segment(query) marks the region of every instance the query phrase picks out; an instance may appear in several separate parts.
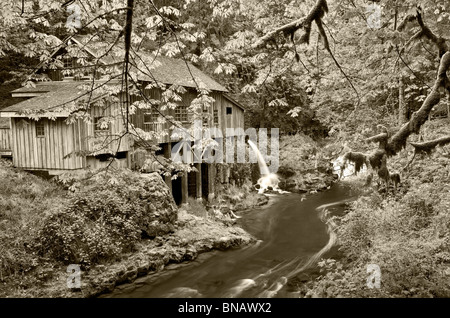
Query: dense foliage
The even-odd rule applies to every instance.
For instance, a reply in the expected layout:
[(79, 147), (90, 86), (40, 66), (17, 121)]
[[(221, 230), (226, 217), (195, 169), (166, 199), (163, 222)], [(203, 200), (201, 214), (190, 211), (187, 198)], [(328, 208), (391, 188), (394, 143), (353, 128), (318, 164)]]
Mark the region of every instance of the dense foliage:
[[(366, 193), (349, 206), (348, 213), (340, 217), (333, 217), (328, 221), (334, 224), (338, 235), (338, 242), (342, 254), (335, 259), (324, 260), (320, 263), (322, 275), (305, 289), (305, 296), (339, 297), (449, 297), (450, 231), (450, 159), (446, 147), (438, 149), (430, 155), (423, 155), (412, 163), (410, 169), (402, 174), (405, 179), (397, 192), (392, 188), (380, 194), (376, 189), (366, 185), (367, 172), (349, 180), (349, 184), (360, 192), (363, 188)], [(381, 289), (370, 289), (366, 286), (368, 277), (367, 268), (368, 264), (377, 264), (381, 272)], [(449, 132), (449, 119), (427, 123), (425, 137), (433, 137), (435, 130), (445, 133)], [(404, 168), (412, 155), (411, 151), (394, 159), (391, 165)]]
[(68, 263), (74, 263), (87, 265), (119, 256), (124, 252), (132, 251), (136, 243), (143, 237), (156, 237), (174, 230), (173, 224), (176, 219), (176, 208), (169, 190), (158, 174), (142, 175), (128, 171), (122, 171), (116, 173), (94, 177), (70, 186), (77, 189), (70, 198), (66, 208), (46, 216), (43, 221), (44, 225), (38, 234), (36, 247), (40, 254)]
[(54, 184), (46, 182), (38, 177), (24, 173), (19, 173), (8, 167), (5, 167), (6, 163), (1, 161), (0, 177), (1, 177), (0, 187), (0, 279), (4, 279), (10, 275), (18, 275), (26, 273), (37, 265), (38, 257), (36, 251), (32, 249), (30, 245), (36, 236), (37, 232), (42, 226), (42, 218), (45, 213), (50, 213), (55, 210), (62, 209), (66, 201), (62, 189)]
[(0, 250), (0, 280), (5, 280), (12, 276), (22, 276), (48, 263), (65, 264), (77, 263), (84, 267), (119, 258), (124, 253), (133, 251), (136, 244), (143, 238), (153, 238), (172, 232), (177, 216), (176, 206), (167, 187), (160, 176), (156, 174), (142, 175), (128, 171), (110, 172), (106, 175), (98, 174), (87, 179), (83, 177), (75, 179), (73, 175), (62, 179), (72, 190), (65, 190), (61, 185), (3, 166), (0, 170), (2, 181), (0, 188), (1, 199), (0, 204)]

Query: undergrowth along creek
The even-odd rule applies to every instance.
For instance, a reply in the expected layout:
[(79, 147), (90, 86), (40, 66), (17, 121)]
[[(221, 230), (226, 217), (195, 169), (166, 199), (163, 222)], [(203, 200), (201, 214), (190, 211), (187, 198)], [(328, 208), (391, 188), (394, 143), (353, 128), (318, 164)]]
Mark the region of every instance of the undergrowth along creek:
[[(302, 297), (391, 297), (395, 298), (414, 297), (450, 297), (450, 159), (448, 146), (440, 147), (429, 154), (419, 154), (412, 163), (413, 147), (407, 146), (397, 157), (391, 158), (390, 169), (401, 172), (402, 181), (396, 190), (391, 183), (389, 188), (372, 180), (371, 169), (346, 179), (347, 184), (361, 193), (357, 200), (349, 204), (345, 214), (332, 217), (329, 221), (336, 224), (335, 229), (338, 239), (338, 253), (320, 261), (318, 270), (307, 279), (302, 277), (295, 283)], [(435, 128), (442, 133), (448, 130), (448, 119), (426, 123), (422, 136), (425, 140), (436, 138), (434, 134)], [(368, 279), (371, 275), (367, 269), (370, 264), (380, 267), (380, 288), (369, 288)]]

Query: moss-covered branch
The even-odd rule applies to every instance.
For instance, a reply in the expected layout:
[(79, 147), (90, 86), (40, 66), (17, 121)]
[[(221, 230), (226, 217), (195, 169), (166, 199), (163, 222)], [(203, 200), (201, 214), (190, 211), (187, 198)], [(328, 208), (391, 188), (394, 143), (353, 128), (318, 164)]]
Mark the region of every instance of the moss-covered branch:
[(368, 165), (368, 161), (366, 155), (362, 153), (358, 152), (348, 152), (343, 156), (344, 164), (345, 164), (350, 161), (351, 163), (352, 161), (355, 165), (355, 172), (358, 173), (361, 169), (364, 164), (367, 166)]
[(381, 133), (379, 134), (366, 139), (366, 142), (378, 142), (383, 145), (385, 145), (387, 143), (388, 139), (388, 134), (386, 133)]
[[(418, 111), (414, 113), (409, 122), (404, 124), (390, 139), (387, 129), (383, 126), (379, 126), (380, 133), (372, 137), (366, 139), (367, 142), (379, 142), (379, 148), (367, 155), (357, 152), (349, 152), (344, 155), (345, 162), (349, 161), (355, 163), (355, 171), (359, 171), (360, 167), (365, 163), (369, 163), (372, 168), (377, 171), (379, 177), (384, 180), (390, 180), (392, 175), (388, 171), (386, 163), (387, 157), (397, 154), (400, 150), (406, 146), (407, 138), (413, 133), (418, 133), (421, 127), (427, 120), (430, 113), (434, 106), (438, 104), (441, 98), (441, 91), (445, 89), (448, 84), (449, 80), (446, 73), (450, 68), (450, 52), (446, 52), (441, 59), (437, 76), (431, 92), (427, 97)], [(435, 140), (419, 143), (410, 143), (415, 149), (415, 153), (432, 151), (436, 146), (450, 143), (450, 136), (446, 136)]]
[(416, 20), (420, 27), (420, 31), (414, 34), (407, 43), (408, 44), (414, 40), (421, 38), (425, 38), (429, 40), (434, 43), (437, 47), (439, 52), (439, 57), (442, 57), (445, 53), (449, 51), (449, 48), (444, 38), (441, 37), (432, 32), (432, 30), (424, 23), (422, 15), (422, 8), (418, 7), (415, 14), (410, 15), (406, 16), (404, 20), (399, 25), (397, 29), (398, 31), (402, 31), (406, 26), (407, 24)]
[(303, 35), (300, 39), (300, 43), (309, 43), (309, 37), (311, 29), (311, 23), (317, 19), (321, 19), (326, 12), (328, 12), (328, 8), (326, 0), (318, 0), (314, 6), (310, 11), (307, 16), (296, 20), (282, 26), (270, 32), (263, 36), (257, 41), (253, 44), (253, 48), (258, 48), (275, 38), (275, 36), (281, 33), (286, 36), (289, 35), (292, 37), (295, 32), (300, 29), (304, 29), (305, 33)]
[(417, 143), (412, 142), (410, 143), (414, 148), (416, 153), (429, 153), (433, 151), (437, 146), (443, 146), (450, 143), (450, 136), (446, 136), (437, 139), (425, 142)]
[(407, 139), (412, 133), (418, 133), (421, 127), (427, 120), (430, 113), (434, 106), (438, 104), (441, 98), (441, 93), (443, 89), (446, 89), (449, 80), (446, 74), (450, 67), (450, 52), (446, 52), (442, 57), (440, 63), (436, 79), (431, 91), (418, 111), (413, 114), (409, 122), (405, 124), (391, 137), (386, 146), (386, 151), (389, 156), (397, 154), (401, 149), (405, 147)]

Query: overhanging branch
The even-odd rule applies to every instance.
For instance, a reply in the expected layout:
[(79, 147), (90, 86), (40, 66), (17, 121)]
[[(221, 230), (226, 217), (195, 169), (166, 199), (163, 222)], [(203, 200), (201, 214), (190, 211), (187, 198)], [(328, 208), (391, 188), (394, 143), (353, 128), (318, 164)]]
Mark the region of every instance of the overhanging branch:
[(425, 142), (417, 143), (412, 142), (410, 143), (414, 148), (416, 153), (429, 153), (433, 151), (437, 146), (443, 146), (450, 143), (450, 136), (446, 136), (437, 139)]
[(282, 26), (270, 32), (263, 36), (253, 44), (252, 48), (256, 49), (260, 47), (269, 41), (273, 39), (278, 34), (282, 33), (286, 36), (289, 35), (293, 36), (296, 31), (302, 28), (305, 30), (305, 34), (300, 38), (300, 43), (308, 43), (312, 23), (315, 19), (323, 17), (324, 13), (328, 12), (328, 8), (326, 0), (318, 0), (314, 6), (310, 11), (307, 16), (296, 20)]
[(447, 87), (449, 79), (446, 74), (450, 67), (450, 52), (446, 52), (442, 57), (440, 63), (437, 76), (434, 84), (432, 90), (423, 103), (421, 107), (417, 112), (413, 113), (412, 117), (409, 122), (403, 125), (398, 132), (394, 134), (387, 144), (386, 149), (388, 155), (394, 155), (405, 147), (407, 138), (413, 133), (418, 133), (421, 127), (427, 120), (430, 113), (434, 106), (438, 104), (441, 98), (441, 91)]

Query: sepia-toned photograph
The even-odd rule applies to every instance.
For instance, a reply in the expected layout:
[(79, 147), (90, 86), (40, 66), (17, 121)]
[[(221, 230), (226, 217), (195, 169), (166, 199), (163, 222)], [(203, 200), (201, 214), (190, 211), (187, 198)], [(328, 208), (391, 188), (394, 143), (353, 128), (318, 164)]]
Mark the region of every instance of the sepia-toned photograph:
[(209, 315), (240, 313), (282, 313), (284, 301), (301, 305), (305, 298), (346, 299), (450, 298), (450, 0), (1, 0), (0, 5), (0, 298), (113, 299), (146, 298), (156, 307), (171, 299), (169, 314), (190, 313)]

